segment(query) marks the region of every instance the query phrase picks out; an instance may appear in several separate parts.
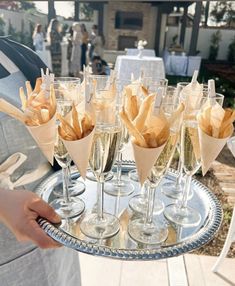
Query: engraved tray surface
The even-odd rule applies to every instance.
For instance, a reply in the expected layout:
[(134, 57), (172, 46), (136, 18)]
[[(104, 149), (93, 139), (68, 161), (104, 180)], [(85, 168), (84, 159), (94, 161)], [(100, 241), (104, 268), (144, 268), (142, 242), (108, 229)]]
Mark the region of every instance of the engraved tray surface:
[[(156, 260), (180, 255), (198, 248), (210, 241), (219, 229), (222, 219), (222, 211), (220, 203), (211, 191), (203, 185), (197, 181), (193, 179), (192, 184), (194, 192), (193, 198), (188, 202), (189, 206), (196, 208), (200, 213), (202, 218), (201, 223), (195, 227), (183, 227), (175, 225), (166, 220), (163, 214), (160, 215), (160, 219), (165, 221), (168, 227), (169, 235), (166, 241), (160, 245), (148, 245), (136, 242), (129, 236), (127, 231), (128, 221), (142, 216), (142, 214), (133, 212), (128, 206), (129, 199), (140, 192), (140, 187), (139, 183), (131, 181), (135, 187), (135, 191), (130, 196), (122, 197), (116, 197), (104, 194), (104, 207), (105, 211), (116, 215), (120, 221), (120, 231), (114, 236), (110, 238), (97, 240), (89, 238), (81, 233), (79, 225), (83, 215), (72, 219), (62, 220), (61, 225), (53, 225), (44, 219), (40, 218), (38, 222), (42, 229), (52, 238), (66, 246), (88, 254), (125, 260)], [(39, 185), (36, 191), (44, 200), (50, 203), (55, 197), (52, 191), (56, 188), (61, 188), (62, 174), (60, 170), (49, 177)], [(96, 182), (86, 179), (86, 190), (80, 197), (86, 203), (86, 211), (91, 212), (96, 206)], [(156, 192), (156, 197), (164, 201), (165, 205), (175, 202), (161, 193), (161, 184)], [(132, 161), (125, 161), (123, 165), (123, 176), (136, 167)], [(162, 181), (175, 178), (175, 172), (172, 169)], [(72, 177), (81, 180), (80, 176), (74, 167), (72, 170)]]

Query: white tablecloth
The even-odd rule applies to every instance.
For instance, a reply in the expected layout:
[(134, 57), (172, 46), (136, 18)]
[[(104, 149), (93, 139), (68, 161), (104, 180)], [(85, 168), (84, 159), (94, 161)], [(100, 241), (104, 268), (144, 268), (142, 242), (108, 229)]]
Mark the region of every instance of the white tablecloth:
[(188, 57), (183, 55), (170, 55), (170, 54), (165, 57), (165, 60), (166, 74), (173, 75), (177, 75), (186, 76), (187, 74), (188, 61)]
[(142, 70), (143, 71), (145, 76), (150, 76), (154, 78), (165, 78), (165, 70), (164, 66), (163, 59), (158, 57), (145, 57), (140, 58), (136, 56), (118, 56), (116, 60), (115, 66), (115, 70), (117, 73), (117, 77), (122, 80), (126, 80), (131, 79), (131, 75), (133, 72), (134, 77), (137, 78), (140, 76)]
[[(144, 49), (142, 52), (143, 56), (154, 57), (156, 56), (155, 51), (152, 49)], [(137, 49), (132, 49), (128, 48), (124, 50), (126, 50), (126, 55), (137, 56), (139, 54), (139, 50)]]

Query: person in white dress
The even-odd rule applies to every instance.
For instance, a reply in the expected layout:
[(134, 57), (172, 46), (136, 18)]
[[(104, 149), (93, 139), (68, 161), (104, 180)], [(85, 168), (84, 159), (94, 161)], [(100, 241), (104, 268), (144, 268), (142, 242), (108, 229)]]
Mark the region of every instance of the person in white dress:
[(33, 36), (32, 39), (33, 37), (33, 42), (34, 48), (36, 52), (42, 52), (43, 50), (44, 37), (42, 31), (42, 26), (41, 24), (37, 24), (34, 30)]
[(82, 36), (81, 27), (79, 23), (77, 22), (75, 22), (72, 27), (73, 27), (73, 34), (72, 45), (73, 43), (71, 58), (71, 64), (70, 69), (71, 67), (70, 73), (74, 75), (72, 76), (78, 77), (80, 76), (81, 60), (81, 52)]

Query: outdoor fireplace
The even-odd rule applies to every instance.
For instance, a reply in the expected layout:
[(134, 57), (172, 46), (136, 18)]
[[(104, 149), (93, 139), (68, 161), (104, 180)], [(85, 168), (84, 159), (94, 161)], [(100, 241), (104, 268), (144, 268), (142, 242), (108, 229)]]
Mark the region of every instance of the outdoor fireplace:
[(138, 40), (137, 36), (122, 36), (122, 35), (118, 37), (118, 50), (125, 50), (125, 48), (134, 48), (136, 45), (137, 40)]
[(122, 51), (126, 48), (135, 48), (135, 44), (140, 40), (146, 40), (148, 43), (148, 48), (154, 45), (155, 34), (156, 26), (156, 17), (157, 13), (156, 7), (152, 7), (151, 3), (131, 2), (113, 1), (109, 0), (107, 5), (105, 9), (105, 28), (106, 48), (110, 50), (117, 50)]

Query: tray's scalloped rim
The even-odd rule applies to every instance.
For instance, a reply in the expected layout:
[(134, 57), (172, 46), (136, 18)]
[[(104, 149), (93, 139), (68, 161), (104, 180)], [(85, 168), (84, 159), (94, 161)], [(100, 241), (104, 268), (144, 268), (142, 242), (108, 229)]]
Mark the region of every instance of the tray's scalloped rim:
[[(75, 238), (66, 233), (61, 229), (42, 218), (38, 218), (38, 225), (52, 238), (65, 246), (87, 254), (106, 257), (123, 260), (155, 260), (173, 257), (192, 251), (202, 246), (210, 241), (218, 231), (222, 222), (223, 214), (222, 208), (219, 201), (211, 191), (197, 180), (193, 179), (194, 184), (205, 192), (211, 204), (210, 209), (210, 218), (207, 224), (196, 233), (186, 240), (179, 243), (173, 246), (167, 246), (148, 249), (116, 249), (106, 246), (98, 245)], [(40, 194), (43, 192), (42, 187), (46, 181), (56, 175), (56, 172), (39, 185), (36, 191)], [(135, 162), (132, 161), (124, 161), (124, 164), (131, 165)], [(174, 174), (174, 169), (169, 171)]]

